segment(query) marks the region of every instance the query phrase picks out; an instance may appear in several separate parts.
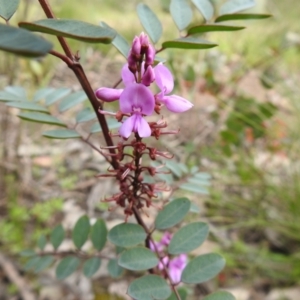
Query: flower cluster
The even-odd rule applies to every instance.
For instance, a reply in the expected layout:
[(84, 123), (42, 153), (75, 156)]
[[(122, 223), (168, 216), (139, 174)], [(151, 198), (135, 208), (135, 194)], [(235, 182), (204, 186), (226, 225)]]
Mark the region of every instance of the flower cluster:
[[(163, 173), (158, 167), (143, 166), (142, 161), (144, 156), (148, 156), (151, 160), (155, 160), (160, 157), (169, 158), (173, 158), (168, 152), (162, 151), (148, 145), (143, 140), (143, 138), (153, 136), (158, 139), (162, 134), (173, 134), (179, 131), (165, 131), (167, 124), (162, 118), (156, 122), (147, 122), (145, 117), (150, 116), (155, 113), (159, 114), (163, 105), (172, 112), (179, 113), (184, 112), (192, 107), (191, 103), (185, 99), (179, 96), (170, 94), (174, 87), (174, 80), (172, 75), (168, 68), (160, 62), (154, 67), (155, 49), (149, 42), (147, 35), (141, 33), (139, 37), (134, 38), (128, 57), (127, 63), (123, 67), (121, 73), (122, 81), (124, 85), (123, 89), (101, 87), (95, 93), (98, 98), (103, 101), (108, 102), (119, 100), (119, 111), (115, 113), (106, 112), (102, 110), (100, 112), (104, 114), (115, 115), (116, 119), (122, 124), (119, 130), (119, 135), (124, 139), (128, 139), (133, 132), (135, 137), (130, 141), (120, 141), (116, 146), (109, 146), (109, 149), (115, 149), (115, 153), (108, 153), (107, 156), (114, 156), (118, 162), (117, 168), (110, 170), (105, 174), (100, 174), (96, 177), (115, 177), (119, 184), (120, 192), (104, 200), (107, 202), (114, 202), (119, 206), (123, 207), (126, 215), (126, 219), (136, 211), (152, 205), (152, 199), (157, 197), (157, 193), (169, 189), (165, 184), (157, 183), (149, 183), (144, 181), (144, 175), (154, 176), (158, 173)], [(171, 259), (169, 263), (171, 265), (177, 263)], [(128, 152), (128, 148), (133, 148)], [(156, 92), (152, 91), (156, 88)]]
[(162, 271), (164, 271), (166, 266), (168, 273), (171, 279), (174, 284), (178, 284), (180, 281), (182, 272), (185, 267), (187, 263), (187, 255), (185, 254), (180, 254), (180, 255), (170, 259), (169, 255), (165, 255), (165, 249), (169, 244), (171, 240), (172, 236), (170, 232), (165, 232), (163, 236), (159, 242), (153, 242), (155, 243), (150, 242), (150, 248), (153, 252), (157, 252), (158, 251), (161, 257), (160, 262), (158, 265), (158, 269)]
[[(155, 50), (149, 42), (147, 34), (141, 33), (139, 37), (134, 38), (128, 57), (128, 62), (123, 66), (121, 74), (122, 79), (125, 89), (116, 89), (103, 87), (98, 89), (95, 94), (101, 101), (111, 102), (119, 99), (120, 111), (116, 116), (119, 121), (122, 121), (123, 117), (127, 115), (127, 119), (122, 124), (119, 130), (120, 136), (127, 139), (133, 132), (138, 134), (140, 138), (148, 137), (154, 134), (155, 126), (148, 123), (143, 117), (153, 115), (154, 112), (159, 113), (162, 106), (166, 106), (166, 108), (172, 112), (179, 113), (183, 112), (189, 109), (193, 106), (188, 100), (176, 95), (170, 95), (174, 87), (174, 82), (172, 74), (166, 66), (160, 63), (153, 68), (155, 54)], [(154, 81), (160, 92), (154, 93), (151, 91), (150, 86)]]

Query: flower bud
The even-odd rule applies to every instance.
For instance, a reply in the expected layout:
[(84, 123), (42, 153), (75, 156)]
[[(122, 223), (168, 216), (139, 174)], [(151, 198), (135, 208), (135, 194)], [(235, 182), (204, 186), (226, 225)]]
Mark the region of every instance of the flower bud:
[(147, 35), (143, 32), (140, 34), (140, 38), (139, 36), (141, 46), (145, 49), (149, 47), (149, 40)]
[(150, 86), (151, 83), (155, 80), (155, 76), (153, 68), (150, 65), (146, 70), (144, 74), (143, 73), (142, 82), (145, 86)]
[(130, 52), (127, 60), (128, 62), (128, 67), (131, 72), (135, 74), (135, 73), (137, 70), (137, 61), (135, 57), (134, 58), (134, 54), (133, 56), (130, 50)]
[(119, 99), (121, 94), (122, 94), (123, 90), (124, 89), (119, 89), (107, 88), (103, 87), (96, 90), (95, 94), (97, 98), (101, 99), (103, 101), (107, 102), (111, 102)]
[(141, 56), (140, 55), (141, 49), (141, 45), (140, 40), (136, 35), (135, 38), (133, 40), (131, 51), (131, 53), (137, 57)]
[(145, 62), (146, 68), (148, 65), (152, 65), (154, 61), (155, 53), (156, 52), (154, 48), (150, 43), (148, 47), (146, 50), (145, 58)]
[(158, 100), (166, 106), (169, 111), (176, 113), (181, 113), (188, 110), (193, 107), (193, 104), (187, 100), (179, 96), (175, 95), (171, 95), (169, 96), (164, 96), (163, 98), (159, 99)]

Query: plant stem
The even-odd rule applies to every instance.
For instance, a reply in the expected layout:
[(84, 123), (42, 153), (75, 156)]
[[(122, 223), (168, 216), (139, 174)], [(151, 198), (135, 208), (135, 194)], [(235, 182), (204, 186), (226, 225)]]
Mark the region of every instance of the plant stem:
[[(73, 55), (69, 46), (65, 38), (61, 37), (57, 37), (65, 53), (65, 56), (55, 51), (51, 51), (51, 54), (56, 56), (63, 60), (74, 73), (80, 83), (88, 98), (93, 107), (101, 127), (107, 146), (114, 146), (111, 136), (110, 137), (108, 126), (105, 117), (98, 110), (103, 107), (97, 99), (91, 86), (81, 65), (78, 61), (79, 59)], [(38, 0), (47, 17), (52, 19), (56, 17), (55, 16), (47, 0)], [(111, 165), (115, 168), (113, 169), (118, 169), (119, 164), (117, 159), (115, 155), (111, 155)], [(109, 148), (109, 152), (112, 154), (115, 154), (115, 148)]]
[[(174, 283), (173, 282), (170, 275), (168, 271), (168, 269), (163, 260), (164, 259), (160, 259), (161, 264), (162, 264), (166, 275), (169, 280), (171, 287), (171, 288), (173, 291), (175, 295), (178, 300), (181, 300), (181, 298), (176, 288), (176, 284)], [(159, 257), (160, 254), (158, 249), (155, 243), (151, 239), (151, 236), (150, 239), (152, 242), (153, 246), (158, 257)]]

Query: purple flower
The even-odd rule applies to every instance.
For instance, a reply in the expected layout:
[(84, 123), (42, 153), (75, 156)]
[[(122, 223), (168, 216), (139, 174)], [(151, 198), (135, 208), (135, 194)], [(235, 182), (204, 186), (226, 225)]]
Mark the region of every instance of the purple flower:
[(187, 255), (185, 254), (180, 254), (179, 256), (175, 257), (169, 261), (169, 265), (168, 266), (169, 270), (169, 274), (173, 282), (174, 283), (176, 284), (180, 282), (182, 272), (185, 267), (187, 263)]
[[(181, 254), (171, 259), (170, 258), (170, 257), (166, 255), (161, 259), (158, 265), (158, 269), (160, 270), (164, 270), (164, 266), (166, 266), (168, 270), (169, 275), (173, 283), (178, 284), (180, 281), (182, 272), (185, 267), (187, 263), (187, 255), (185, 254)], [(154, 246), (152, 242), (150, 242), (150, 248), (153, 252), (157, 251), (161, 253), (163, 253), (165, 249), (169, 244), (171, 240), (172, 236), (170, 232), (165, 232), (163, 236), (159, 242), (154, 242)]]
[[(154, 110), (159, 113), (159, 104), (163, 103), (170, 111), (178, 113), (183, 112), (189, 109), (193, 106), (188, 100), (176, 95), (168, 95), (174, 89), (174, 82), (172, 74), (161, 62), (156, 67), (152, 68), (154, 61), (155, 53), (155, 49), (149, 42), (148, 36), (142, 32), (139, 37), (136, 36), (133, 40), (132, 46), (129, 52), (127, 63), (123, 67), (121, 73), (123, 83), (125, 87), (124, 89), (102, 88), (97, 89), (95, 93), (98, 98), (106, 102), (110, 102), (120, 100), (120, 106), (121, 116), (119, 120), (125, 115), (129, 117), (123, 123), (119, 130), (119, 134), (124, 138), (128, 138), (132, 132), (137, 133), (141, 137), (149, 137), (152, 132), (150, 127), (143, 117), (148, 116), (153, 114)], [(155, 81), (160, 90), (160, 92), (154, 96), (148, 87)]]
[[(161, 252), (165, 249), (164, 248), (168, 246), (171, 240), (172, 236), (172, 234), (171, 233), (166, 231), (159, 242), (155, 242), (154, 240), (154, 243), (158, 251)], [(151, 241), (150, 242), (150, 248), (154, 253), (155, 251), (155, 247), (153, 245)]]
[(126, 86), (120, 97), (120, 109), (122, 113), (128, 113), (132, 115), (122, 124), (119, 130), (120, 135), (126, 138), (130, 136), (131, 132), (137, 132), (140, 137), (147, 137), (151, 135), (151, 130), (149, 124), (143, 119), (143, 115), (151, 115), (154, 110), (155, 102), (154, 97), (150, 90), (142, 84), (132, 83)]
[[(142, 73), (142, 83), (137, 83), (134, 74), (129, 69), (127, 64), (125, 64), (122, 69), (121, 76), (122, 74), (122, 80), (125, 86), (125, 89), (100, 88), (95, 92), (96, 96), (100, 99), (107, 102), (111, 102), (116, 100), (120, 100), (120, 109), (123, 114), (130, 114), (131, 116), (125, 120), (119, 130), (120, 135), (127, 139), (132, 132), (137, 132), (140, 137), (149, 137), (151, 134), (151, 130), (149, 125), (143, 118), (144, 115), (152, 115), (154, 111), (155, 101), (154, 96), (150, 90), (146, 86), (150, 85), (154, 80), (154, 73), (152, 67), (148, 66), (147, 70)], [(145, 66), (142, 63), (142, 68)]]
[(191, 108), (193, 104), (187, 100), (177, 95), (173, 95), (167, 96), (174, 88), (174, 82), (173, 77), (171, 73), (168, 68), (161, 63), (159, 63), (154, 69), (155, 77), (155, 81), (161, 92), (156, 95), (156, 99), (160, 102), (164, 104), (169, 110), (176, 113), (180, 113), (185, 111)]

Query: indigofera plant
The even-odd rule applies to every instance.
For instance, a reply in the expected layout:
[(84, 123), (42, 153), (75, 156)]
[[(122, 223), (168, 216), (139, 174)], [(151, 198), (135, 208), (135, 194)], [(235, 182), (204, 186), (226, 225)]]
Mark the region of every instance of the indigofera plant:
[[(64, 127), (44, 132), (43, 136), (56, 139), (79, 138), (105, 158), (109, 166), (106, 173), (95, 175), (101, 180), (107, 177), (114, 178), (118, 184), (118, 192), (103, 200), (112, 204), (111, 209), (118, 205), (124, 210), (124, 222), (108, 231), (104, 219), (91, 220), (88, 216), (81, 217), (76, 223), (72, 231), (72, 239), (75, 250), (63, 251), (59, 249), (66, 236), (65, 229), (59, 224), (52, 230), (49, 239), (54, 251), (46, 251), (47, 238), (42, 235), (38, 242), (38, 250), (25, 250), (20, 254), (29, 258), (24, 269), (38, 273), (51, 266), (57, 259), (56, 278), (63, 280), (80, 268), (85, 276), (92, 277), (99, 270), (102, 260), (108, 260), (108, 273), (114, 278), (121, 276), (127, 270), (137, 271), (136, 278), (129, 284), (127, 292), (130, 297), (137, 300), (164, 299), (186, 299), (187, 294), (183, 284), (196, 284), (210, 280), (222, 271), (226, 263), (220, 254), (211, 253), (189, 258), (189, 253), (200, 246), (208, 236), (208, 224), (199, 221), (187, 224), (176, 230), (189, 212), (197, 212), (197, 206), (187, 198), (173, 196), (177, 189), (203, 194), (208, 193), (209, 175), (198, 171), (197, 167), (189, 168), (183, 164), (172, 161), (172, 153), (152, 146), (150, 136), (159, 139), (168, 134), (179, 134), (179, 128), (167, 129), (167, 120), (159, 116), (164, 107), (172, 113), (187, 113), (194, 105), (188, 100), (173, 93), (175, 79), (165, 63), (159, 61), (158, 53), (168, 48), (189, 49), (208, 49), (218, 45), (197, 36), (212, 31), (231, 31), (240, 30), (244, 27), (218, 23), (233, 20), (266, 18), (270, 15), (239, 13), (240, 11), (254, 6), (255, 2), (251, 0), (227, 0), (217, 11), (209, 0), (192, 0), (193, 4), (202, 15), (205, 22), (190, 27), (193, 17), (191, 3), (186, 0), (170, 0), (170, 13), (180, 33), (179, 39), (163, 41), (157, 48), (158, 41), (162, 38), (162, 24), (149, 6), (142, 4), (137, 5), (137, 13), (145, 31), (134, 37), (131, 45), (118, 33), (107, 24), (94, 25), (79, 21), (56, 18), (47, 0), (38, 0), (48, 19), (19, 23), (20, 28), (10, 26), (9, 21), (18, 7), (19, 0), (0, 1), (0, 15), (7, 24), (0, 24), (0, 50), (27, 57), (38, 57), (50, 54), (62, 60), (73, 71), (83, 90), (74, 93), (67, 87), (56, 89), (50, 87), (38, 90), (31, 99), (27, 99), (23, 88), (10, 86), (0, 93), (0, 101), (25, 111), (18, 116), (25, 120)], [(92, 43), (112, 44), (119, 50), (126, 60), (115, 85), (111, 87), (100, 87), (94, 92), (80, 62), (79, 53), (71, 51), (67, 38)], [(87, 100), (91, 103), (91, 107), (78, 111), (74, 121), (65, 122), (59, 115), (52, 115), (52, 106), (56, 105), (60, 114)], [(56, 36), (63, 50), (59, 52), (45, 39), (29, 31), (39, 32)], [(204, 300), (230, 300), (235, 298), (224, 290), (205, 296)], [(153, 224), (147, 225), (144, 218), (150, 205), (158, 209)], [(119, 101), (119, 110), (115, 112), (103, 110), (103, 102)], [(95, 145), (89, 138), (97, 132), (102, 132), (106, 145)], [(86, 134), (77, 130), (77, 124), (97, 120)], [(87, 251), (82, 248), (90, 238), (93, 250)], [(115, 252), (110, 251), (108, 256), (104, 250), (112, 244), (116, 248)], [(161, 198), (162, 191), (171, 191), (169, 199)], [(160, 241), (155, 240), (154, 234), (162, 235)], [(127, 222), (132, 215), (136, 223)], [(124, 88), (117, 87), (122, 81)]]

